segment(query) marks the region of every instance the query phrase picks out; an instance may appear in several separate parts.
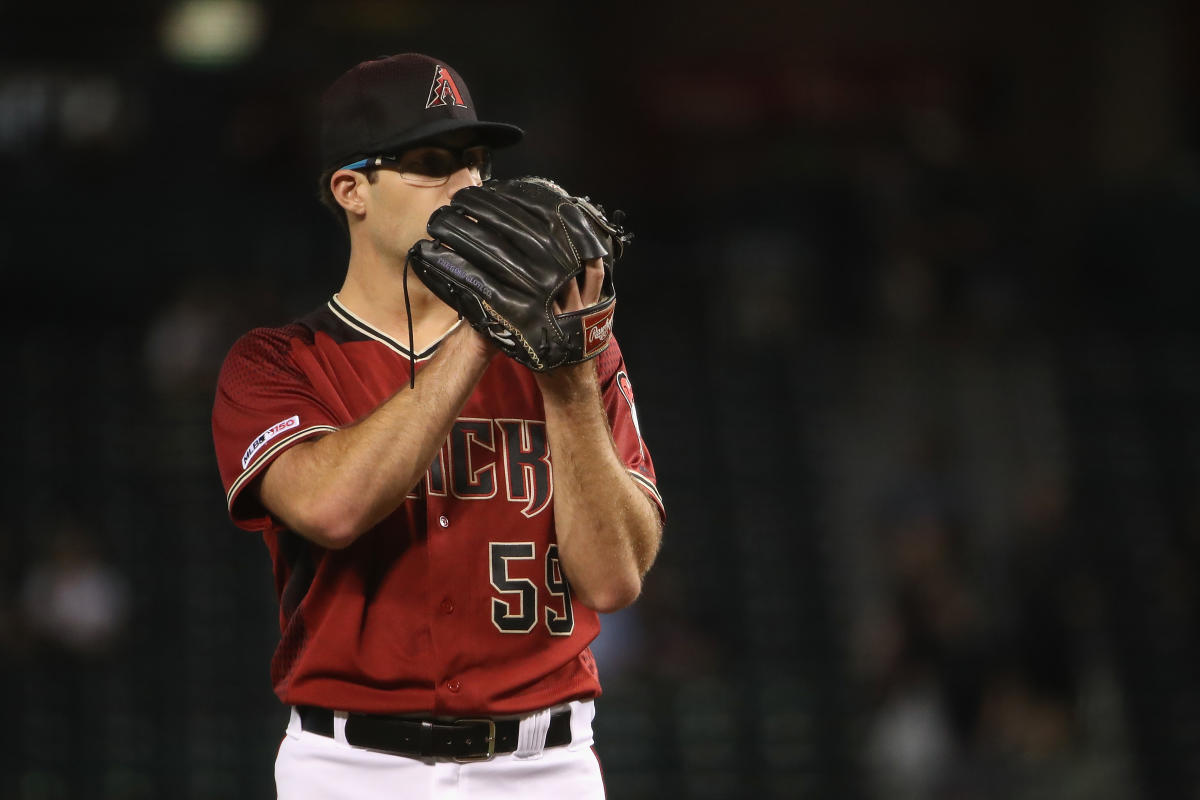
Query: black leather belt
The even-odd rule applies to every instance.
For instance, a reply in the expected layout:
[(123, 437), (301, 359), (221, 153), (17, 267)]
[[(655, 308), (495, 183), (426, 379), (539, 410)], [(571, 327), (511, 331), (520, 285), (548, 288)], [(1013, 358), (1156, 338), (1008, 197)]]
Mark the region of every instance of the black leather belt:
[[(489, 760), (493, 755), (514, 752), (518, 743), (519, 720), (463, 719), (448, 721), (356, 713), (348, 713), (344, 735), (350, 745), (411, 757), (452, 759), (459, 761)], [(333, 712), (329, 709), (307, 706), (296, 706), (303, 730), (333, 738)], [(568, 745), (572, 739), (569, 709), (551, 715), (545, 747)]]

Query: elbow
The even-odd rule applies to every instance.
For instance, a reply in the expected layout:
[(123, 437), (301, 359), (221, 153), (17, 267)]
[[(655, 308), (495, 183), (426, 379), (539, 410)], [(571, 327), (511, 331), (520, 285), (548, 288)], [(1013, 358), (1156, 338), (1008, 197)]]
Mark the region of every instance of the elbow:
[(340, 550), (348, 548), (367, 528), (351, 514), (330, 504), (324, 506), (316, 505), (302, 509), (298, 509), (294, 520), (289, 521), (289, 527), (296, 533), (322, 547), (331, 550)]
[(621, 610), (633, 604), (641, 594), (642, 581), (635, 573), (606, 581), (603, 585), (594, 587), (579, 597), (581, 602), (598, 613), (608, 614)]
[(330, 528), (311, 529), (308, 533), (302, 531), (301, 534), (320, 546), (328, 550), (342, 550), (351, 545), (358, 537), (356, 533)]

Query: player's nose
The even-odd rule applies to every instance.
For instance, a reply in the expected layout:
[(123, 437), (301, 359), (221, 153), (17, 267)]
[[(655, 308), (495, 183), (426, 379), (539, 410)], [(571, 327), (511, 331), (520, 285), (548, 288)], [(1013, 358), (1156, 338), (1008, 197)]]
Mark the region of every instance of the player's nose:
[(477, 170), (464, 166), (451, 175), (447, 185), (447, 193), (451, 198), (458, 190), (467, 186), (481, 186), (483, 182)]

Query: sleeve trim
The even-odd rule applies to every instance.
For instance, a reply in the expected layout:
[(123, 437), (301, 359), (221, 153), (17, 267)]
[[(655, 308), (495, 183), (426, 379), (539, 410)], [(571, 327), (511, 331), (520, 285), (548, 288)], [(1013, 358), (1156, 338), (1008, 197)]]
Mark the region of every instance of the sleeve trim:
[(298, 431), (275, 443), (258, 454), (254, 461), (235, 479), (227, 493), (227, 509), (232, 511), (233, 502), (240, 490), (276, 455), (284, 449), (301, 440), (319, 433), (332, 432), (339, 430), (335, 427), (326, 425), (318, 425)]
[(632, 477), (637, 485), (647, 494), (651, 497), (657, 505), (661, 514), (665, 515), (665, 507), (661, 495), (653, 482), (648, 478), (635, 470), (627, 469), (628, 474)]

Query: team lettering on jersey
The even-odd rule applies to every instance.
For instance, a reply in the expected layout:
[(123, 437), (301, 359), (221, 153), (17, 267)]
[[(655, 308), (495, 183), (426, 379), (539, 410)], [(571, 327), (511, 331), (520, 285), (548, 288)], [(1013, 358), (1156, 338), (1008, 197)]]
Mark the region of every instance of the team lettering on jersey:
[[(545, 422), (540, 420), (460, 418), (455, 421), (445, 442), (436, 454), (422, 482), (423, 489), (428, 495), (453, 497), (465, 500), (488, 500), (498, 497), (502, 490), (507, 501), (522, 504), (521, 513), (530, 519), (548, 508), (553, 492), (553, 478)], [(409, 494), (410, 499), (417, 499), (419, 494)]]

